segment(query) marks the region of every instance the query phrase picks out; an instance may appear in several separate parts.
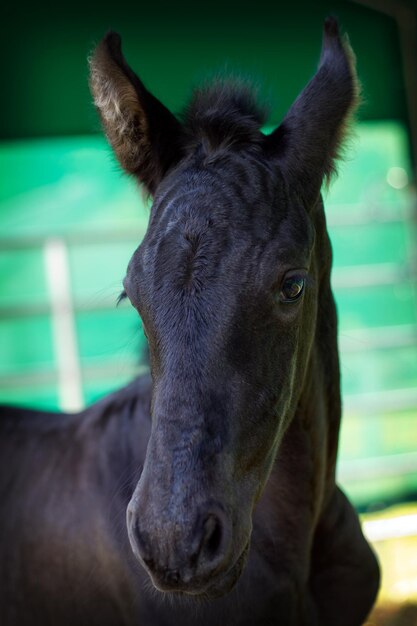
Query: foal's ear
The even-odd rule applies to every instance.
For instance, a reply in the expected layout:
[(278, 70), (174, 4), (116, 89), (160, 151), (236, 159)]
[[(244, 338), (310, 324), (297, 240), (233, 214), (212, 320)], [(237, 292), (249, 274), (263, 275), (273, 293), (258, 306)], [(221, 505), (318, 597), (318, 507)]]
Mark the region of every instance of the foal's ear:
[(356, 75), (354, 54), (349, 44), (347, 36), (340, 37), (337, 19), (330, 17), (325, 20), (321, 58), (317, 72), (301, 93), (290, 109), (280, 126), (264, 140), (269, 154), (276, 157), (290, 185), (296, 188), (307, 201), (313, 201), (319, 192), (324, 178), (328, 180), (335, 171), (335, 161), (339, 155), (347, 125), (359, 102), (359, 83)]
[(110, 32), (102, 40), (89, 60), (90, 68), (90, 87), (108, 139), (122, 167), (129, 173), (137, 176), (145, 185), (149, 192), (153, 193), (164, 175), (181, 157), (182, 129), (181, 125), (174, 115), (146, 89), (141, 81), (126, 63), (121, 50), (121, 37), (116, 33)]

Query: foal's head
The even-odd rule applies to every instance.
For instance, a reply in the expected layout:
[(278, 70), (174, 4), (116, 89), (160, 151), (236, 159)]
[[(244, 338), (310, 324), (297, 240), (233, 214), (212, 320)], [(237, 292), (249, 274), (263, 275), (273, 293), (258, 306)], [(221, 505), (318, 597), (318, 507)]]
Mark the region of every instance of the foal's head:
[(323, 47), (318, 71), (292, 106), (281, 125), (267, 137), (259, 129), (266, 119), (248, 89), (238, 83), (220, 81), (195, 93), (180, 122), (144, 86), (122, 57), (119, 36), (111, 32), (99, 45), (91, 61), (91, 86), (108, 138), (123, 168), (140, 180), (154, 198), (147, 234), (130, 261), (124, 284), (127, 296), (140, 314), (149, 341), (153, 382), (152, 430), (143, 471), (128, 508), (128, 529), (132, 549), (158, 589), (215, 596), (230, 591), (241, 573), (250, 542), (252, 511), (262, 492), (281, 441), (300, 398), (313, 340), (323, 272), (328, 272), (330, 254), (318, 223), (323, 224), (320, 190), (323, 180), (332, 174), (344, 127), (358, 97), (352, 52), (346, 39), (340, 38), (336, 21), (328, 18), (324, 27)]

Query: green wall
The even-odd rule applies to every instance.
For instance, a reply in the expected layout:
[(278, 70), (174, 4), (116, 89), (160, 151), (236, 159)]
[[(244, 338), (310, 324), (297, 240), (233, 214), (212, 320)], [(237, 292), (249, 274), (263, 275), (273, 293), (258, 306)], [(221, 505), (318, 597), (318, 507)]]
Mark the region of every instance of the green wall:
[(366, 103), (361, 112), (362, 119), (405, 119), (405, 104), (396, 25), (392, 19), (348, 0), (325, 0), (285, 3), (259, 0), (255, 3), (214, 0), (205, 4), (186, 0), (167, 3), (159, 0), (146, 4), (139, 2), (88, 3), (75, 0), (70, 3), (9, 3), (3, 10), (4, 15), (0, 49), (3, 62), (0, 137), (6, 138), (90, 133), (99, 129), (87, 85), (87, 56), (94, 44), (111, 28), (121, 33), (127, 58), (151, 90), (176, 112), (180, 110), (193, 85), (209, 73), (226, 66), (240, 70), (256, 78), (273, 104), (272, 122), (277, 123), (299, 91), (315, 70), (320, 50), (321, 30), (324, 17), (330, 13), (337, 15), (350, 37), (358, 58), (359, 72), (363, 82)]

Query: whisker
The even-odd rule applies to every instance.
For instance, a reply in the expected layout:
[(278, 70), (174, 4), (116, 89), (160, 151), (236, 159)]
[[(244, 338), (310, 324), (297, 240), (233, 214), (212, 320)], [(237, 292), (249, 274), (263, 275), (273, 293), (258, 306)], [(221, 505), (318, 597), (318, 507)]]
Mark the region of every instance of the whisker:
[(123, 301), (128, 298), (127, 294), (125, 290), (123, 290), (119, 295), (116, 301), (116, 306), (120, 306), (118, 305)]

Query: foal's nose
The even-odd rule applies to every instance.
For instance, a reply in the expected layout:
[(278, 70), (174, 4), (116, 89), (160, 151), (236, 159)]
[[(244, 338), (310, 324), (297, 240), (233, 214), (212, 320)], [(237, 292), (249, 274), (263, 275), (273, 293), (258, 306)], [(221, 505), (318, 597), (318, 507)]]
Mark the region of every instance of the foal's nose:
[(199, 515), (192, 531), (188, 532), (187, 527), (173, 521), (162, 526), (157, 524), (151, 525), (146, 529), (137, 512), (132, 508), (128, 508), (127, 515), (127, 521), (129, 537), (133, 552), (151, 574), (154, 583), (161, 591), (178, 590), (195, 592), (208, 586), (215, 576), (226, 568), (230, 557), (231, 533), (231, 524), (224, 512), (220, 509), (211, 510), (203, 515)]

